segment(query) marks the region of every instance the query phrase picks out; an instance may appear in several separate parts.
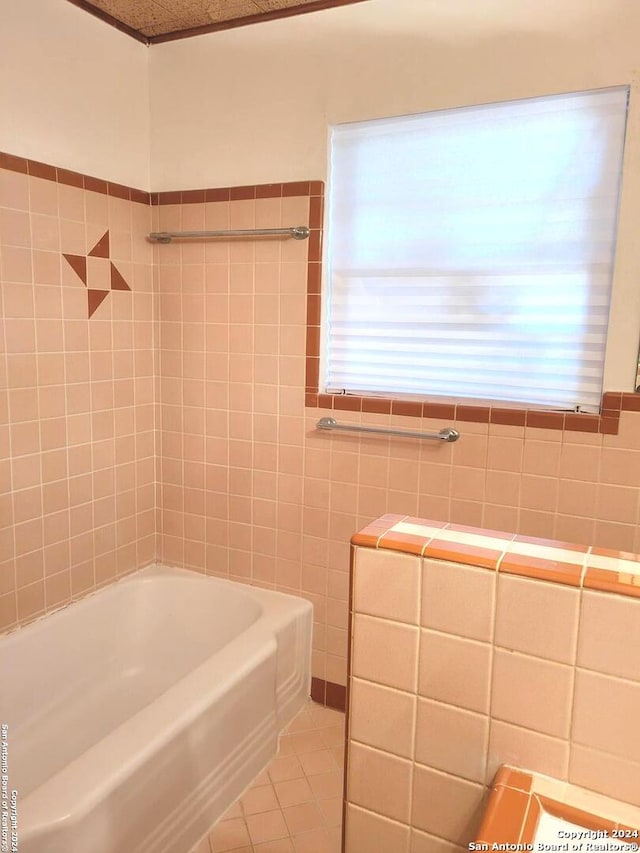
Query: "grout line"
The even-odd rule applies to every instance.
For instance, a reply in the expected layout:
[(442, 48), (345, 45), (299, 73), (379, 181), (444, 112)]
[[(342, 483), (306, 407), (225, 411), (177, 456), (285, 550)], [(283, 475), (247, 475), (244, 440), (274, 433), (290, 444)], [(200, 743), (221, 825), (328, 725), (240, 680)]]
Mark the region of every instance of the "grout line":
[[(310, 838), (312, 833), (322, 832), (328, 839), (332, 833), (340, 831), (339, 825), (330, 825), (319, 803), (336, 799), (341, 800), (340, 794), (330, 797), (317, 797), (309, 783), (310, 777), (326, 775), (330, 773), (341, 773), (341, 769), (337, 766), (332, 770), (317, 774), (306, 774), (298, 756), (323, 751), (333, 752), (334, 747), (323, 747), (322, 749), (282, 756), (278, 752), (259, 775), (266, 774), (268, 781), (260, 785), (251, 784), (231, 808), (238, 806), (241, 815), (220, 820), (220, 824), (232, 820), (242, 820), (247, 836), (251, 840), (248, 823), (248, 818), (256, 818), (269, 812), (280, 812), (288, 834), (279, 837), (275, 842), (287, 839), (293, 844), (296, 838), (307, 836)], [(274, 760), (292, 757), (297, 759), (302, 771), (302, 776), (289, 780), (281, 780), (281, 782), (297, 782), (304, 780), (308, 785), (312, 798), (300, 803), (292, 803), (291, 806), (281, 805), (275, 786), (280, 783), (272, 780), (269, 774), (269, 768)], [(312, 804), (316, 807), (321, 819), (321, 825), (295, 833), (290, 832), (284, 813), (284, 809)], [(326, 731), (336, 727), (334, 714), (339, 713), (324, 707), (310, 700), (302, 709), (294, 720), (311, 712), (327, 718), (327, 724), (310, 726), (299, 731), (289, 732), (290, 724), (281, 735), (284, 737), (292, 735)], [(277, 808), (272, 808), (250, 815), (246, 813), (241, 799), (249, 792), (264, 787), (271, 788), (278, 803)], [(207, 840), (212, 853), (227, 853), (227, 850), (220, 850), (213, 845), (213, 830), (210, 830)], [(269, 842), (251, 842), (245, 846), (247, 850), (254, 851), (260, 844)], [(332, 761), (336, 760), (332, 753)], [(344, 721), (343, 713), (340, 718)]]
[(576, 712), (576, 695), (579, 641), (581, 629), (584, 599), (584, 589), (583, 584), (588, 560), (588, 556), (591, 551), (590, 547), (585, 558), (579, 591), (578, 606), (578, 613), (574, 633), (575, 649), (571, 675), (571, 685), (569, 703), (569, 729), (567, 737), (567, 762), (565, 772), (567, 781), (569, 779), (572, 754), (575, 742), (574, 736), (574, 732)]
[(490, 635), (489, 646), (490, 644), (487, 708), (487, 723), (485, 739), (485, 755), (483, 771), (483, 782), (487, 788), (491, 781), (486, 779), (489, 766), (492, 722), (494, 718), (493, 711), (493, 691), (496, 645), (495, 639), (497, 622), (498, 605), (501, 585), (501, 576), (499, 570), (500, 563), (504, 556), (504, 552), (502, 556), (498, 561), (494, 575)]

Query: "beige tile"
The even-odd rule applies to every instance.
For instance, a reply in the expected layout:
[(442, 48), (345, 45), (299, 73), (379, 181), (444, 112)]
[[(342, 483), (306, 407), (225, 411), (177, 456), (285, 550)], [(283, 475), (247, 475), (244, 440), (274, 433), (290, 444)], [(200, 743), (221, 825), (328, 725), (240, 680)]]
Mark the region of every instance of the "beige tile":
[(279, 808), (279, 804), (272, 785), (262, 785), (264, 786), (253, 787), (241, 798), (241, 805), (245, 815), (257, 814), (263, 812), (270, 811)]
[(489, 529), (494, 529), (508, 531), (514, 531), (518, 530), (518, 508), (497, 505), (485, 503), (483, 509), (483, 526)]
[(343, 791), (343, 770), (333, 770), (326, 773), (312, 775), (308, 778), (308, 782), (314, 796), (318, 800), (328, 799), (341, 796)]
[(602, 521), (598, 519), (595, 522), (595, 532), (593, 536), (592, 541), (595, 545), (616, 550), (637, 551), (637, 540), (638, 528), (633, 524), (623, 524), (612, 521)]
[(428, 834), (413, 829), (411, 834), (410, 849), (410, 853), (459, 853), (464, 850), (468, 850), (468, 847), (463, 847)]
[(494, 435), (489, 435), (488, 448), (487, 467), (493, 470), (499, 471), (520, 472), (522, 463), (524, 440), (521, 438), (513, 438)]
[(500, 574), (498, 582), (498, 596), (496, 616), (495, 645), (556, 661), (571, 664), (575, 663), (577, 626), (579, 611), (580, 591), (560, 585)]
[(525, 441), (523, 461), (523, 472), (531, 474), (547, 476), (557, 476), (558, 472), (561, 448), (560, 442), (554, 443), (527, 438)]
[[(479, 435), (469, 434), (468, 431), (462, 435), (462, 439), (455, 443), (453, 447), (453, 464), (457, 466), (468, 466), (476, 468), (486, 468), (487, 447), (488, 439), (487, 435)], [(425, 480), (425, 485), (428, 486), (429, 480), (428, 475)]]
[(558, 481), (557, 477), (543, 477), (526, 474), (523, 473), (521, 487), (521, 506), (531, 509), (538, 510), (549, 510), (555, 513), (558, 496)]
[(348, 779), (349, 801), (386, 817), (405, 823), (409, 821), (411, 784), (411, 762), (389, 755), (359, 744), (351, 743), (348, 764)]
[(331, 750), (334, 760), (339, 767), (344, 767), (345, 746), (345, 742), (343, 741), (342, 745), (338, 747), (333, 747)]
[(491, 706), (492, 714), (495, 718), (557, 737), (566, 738), (569, 734), (573, 669), (567, 666), (499, 649), (495, 650)]
[(318, 728), (312, 705), (309, 702), (296, 716), (287, 727), (286, 731), (289, 733), (311, 730)]
[(483, 782), (485, 777), (486, 754), (489, 726), (488, 717), (440, 703), (429, 700), (419, 699), (418, 706), (415, 752), (415, 761), (436, 769), (474, 781)]
[(635, 762), (640, 762), (640, 738), (638, 738), (638, 720), (640, 720), (640, 684), (579, 669), (576, 672), (576, 679), (572, 733), (573, 743), (602, 751)]
[(496, 573), (487, 570), (477, 569), (426, 558), (423, 562), (423, 574), (421, 624), (425, 627), (481, 641), (489, 641), (491, 636)]
[(335, 770), (337, 766), (334, 755), (330, 749), (326, 749), (304, 754), (299, 757), (299, 762), (304, 773), (307, 777)]
[(564, 515), (593, 518), (596, 512), (597, 487), (595, 481), (582, 481), (578, 479), (561, 478), (559, 486), (558, 512)]
[(246, 821), (251, 843), (256, 844), (287, 837), (289, 834), (282, 811), (275, 810), (247, 817)]
[(316, 751), (325, 748), (325, 743), (322, 731), (318, 730), (304, 732), (298, 732), (287, 736), (287, 742), (295, 753), (299, 755), (302, 754)]
[(337, 726), (331, 726), (320, 731), (321, 738), (324, 748), (333, 749), (342, 747), (344, 744), (344, 724)]
[(627, 448), (633, 450), (640, 450), (640, 432), (639, 428), (640, 418), (640, 414), (635, 412), (627, 412), (625, 411), (621, 413), (618, 435), (614, 436), (604, 436), (603, 446), (622, 448)]
[(640, 603), (638, 599), (585, 590), (583, 594), (579, 636), (577, 662), (579, 666), (603, 673), (640, 681), (640, 657), (637, 652), (640, 647)]
[(459, 465), (452, 468), (451, 489), (451, 494), (454, 498), (478, 501), (484, 500), (485, 492), (485, 469), (468, 467)]
[(419, 693), (425, 697), (483, 713), (487, 713), (489, 705), (491, 647), (486, 644), (438, 633), (424, 629), (421, 633), (420, 655)]
[(340, 650), (340, 654), (333, 653), (334, 646), (331, 640), (332, 631), (328, 627), (327, 632), (326, 675), (326, 680), (335, 684), (346, 686), (347, 682), (347, 653), (348, 639), (345, 632), (344, 644), (345, 648)]
[(306, 778), (274, 783), (274, 787), (276, 795), (281, 807), (300, 804), (313, 800), (313, 794)]
[(344, 726), (345, 722), (345, 717), (344, 712), (334, 709), (317, 705), (312, 702), (313, 712), (313, 717), (318, 728), (331, 728), (337, 726)]
[(283, 813), (290, 833), (292, 835), (318, 828), (324, 826), (324, 818), (316, 803), (311, 802), (290, 806), (283, 809)]
[(350, 737), (365, 744), (408, 758), (412, 757), (415, 717), (416, 697), (411, 695), (354, 678), (351, 683), (350, 702)]
[(343, 806), (344, 800), (343, 795), (334, 797), (318, 800), (317, 804), (324, 818), (326, 826), (331, 827), (342, 827)]
[(243, 819), (224, 820), (217, 824), (211, 833), (209, 837), (213, 850), (217, 853), (224, 853), (250, 844), (250, 839), (246, 823)]
[(251, 845), (253, 847), (244, 851), (238, 851), (238, 853), (295, 853), (293, 843), (290, 838), (284, 838)]
[(598, 474), (600, 457), (599, 448), (576, 443), (570, 443), (576, 436), (572, 432), (565, 435), (570, 440), (562, 443), (559, 472), (562, 479), (596, 482)]
[(272, 782), (280, 782), (303, 777), (305, 775), (299, 759), (294, 754), (281, 757), (276, 757), (270, 763), (267, 770)]
[(352, 672), (354, 676), (404, 690), (415, 692), (416, 687), (419, 632), (418, 628), (363, 615), (356, 615), (354, 619), (352, 662)]
[(490, 784), (500, 765), (505, 764), (521, 767), (559, 779), (567, 779), (569, 759), (569, 741), (547, 735), (497, 720), (492, 720), (490, 725), (489, 750), (485, 782)]
[(243, 814), (241, 806), (239, 801), (236, 801), (233, 805), (229, 807), (220, 820), (225, 820), (235, 818), (242, 818)]
[(387, 819), (354, 805), (349, 805), (347, 810), (346, 823), (346, 850), (350, 853), (361, 851), (368, 853), (408, 853), (409, 845), (409, 827), (401, 823)]
[(2, 206), (15, 209), (28, 210), (29, 206), (29, 179), (27, 175), (2, 169), (0, 172), (0, 203)]
[(295, 835), (292, 839), (296, 853), (339, 853), (339, 848), (330, 831), (325, 829), (316, 829)]
[(569, 781), (574, 784), (636, 806), (640, 806), (640, 764), (586, 747), (574, 744), (571, 750), (569, 770)]
[(524, 536), (536, 536), (542, 539), (546, 539), (550, 534), (553, 529), (553, 524), (555, 520), (555, 509), (551, 512), (540, 512), (540, 510), (527, 509), (520, 507), (518, 527), (519, 532)]
[(640, 453), (630, 450), (604, 447), (601, 451), (600, 460), (600, 471), (599, 478), (602, 483), (622, 485), (637, 486), (640, 481)]
[(483, 811), (484, 787), (416, 764), (414, 774), (412, 813), (411, 817), (412, 825), (419, 829), (459, 845), (465, 846), (474, 839), (479, 826)]
[(488, 470), (486, 473), (486, 500), (491, 503), (501, 505), (515, 506), (519, 505), (519, 501), (521, 484), (521, 479), (518, 473), (506, 471), (498, 471)]
[(637, 487), (632, 487), (601, 484), (597, 489), (596, 518), (599, 520), (633, 524), (637, 521), (639, 492)]
[(266, 769), (256, 776), (251, 787), (252, 789), (258, 787), (267, 786), (271, 784), (271, 780)]
[(420, 558), (381, 550), (357, 547), (354, 568), (354, 590), (353, 609), (357, 612), (415, 624), (418, 622), (419, 604)]
[(595, 521), (591, 518), (583, 518), (570, 515), (557, 515), (555, 519), (553, 535), (557, 540), (590, 546), (594, 541)]

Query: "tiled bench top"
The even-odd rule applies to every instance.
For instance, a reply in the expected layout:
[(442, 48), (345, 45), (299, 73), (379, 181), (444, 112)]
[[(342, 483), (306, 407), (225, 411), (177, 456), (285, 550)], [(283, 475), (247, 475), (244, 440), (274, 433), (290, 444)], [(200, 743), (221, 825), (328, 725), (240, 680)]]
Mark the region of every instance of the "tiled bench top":
[(611, 592), (640, 598), (640, 555), (625, 552), (542, 539), (393, 514), (386, 514), (372, 522), (352, 537), (351, 544), (362, 547), (393, 550), (423, 557), (467, 564), (488, 569), (572, 586)]

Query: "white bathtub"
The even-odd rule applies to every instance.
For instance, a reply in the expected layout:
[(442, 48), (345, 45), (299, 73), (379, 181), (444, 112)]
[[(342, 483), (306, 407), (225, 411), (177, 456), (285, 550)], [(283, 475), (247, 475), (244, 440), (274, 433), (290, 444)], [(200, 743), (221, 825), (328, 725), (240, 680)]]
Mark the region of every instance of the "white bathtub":
[(309, 696), (312, 612), (308, 601), (178, 569), (150, 568), (0, 639), (0, 722), (8, 725), (9, 789), (18, 789), (19, 853), (187, 853), (276, 753), (278, 734)]

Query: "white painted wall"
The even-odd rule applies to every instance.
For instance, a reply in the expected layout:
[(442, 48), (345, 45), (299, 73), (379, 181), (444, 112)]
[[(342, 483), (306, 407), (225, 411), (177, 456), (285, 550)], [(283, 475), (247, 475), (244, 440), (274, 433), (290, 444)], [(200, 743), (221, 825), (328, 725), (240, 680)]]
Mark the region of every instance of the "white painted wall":
[(625, 83), (640, 60), (640, 3), (636, 0), (370, 0), (347, 6), (154, 46), (151, 50), (152, 174), (154, 189), (166, 189), (324, 177), (326, 166), (326, 127), (330, 123)]
[(326, 130), (331, 123), (627, 83), (633, 84), (606, 383), (608, 390), (633, 388), (640, 317), (640, 240), (636, 237), (640, 213), (640, 83), (636, 70), (640, 61), (640, 2), (636, 0), (368, 0), (348, 6), (155, 46), (149, 49), (63, 0), (0, 0), (0, 149), (130, 185), (157, 190), (320, 178), (326, 177)]
[(148, 48), (64, 0), (0, 0), (0, 150), (143, 189), (150, 188), (149, 141)]
[(637, 236), (640, 219), (640, 88), (636, 71), (640, 62), (640, 2), (636, 0), (369, 0), (353, 5), (160, 45), (150, 51), (152, 186), (158, 190), (325, 178), (327, 127), (332, 123), (577, 90), (633, 83), (625, 166), (624, 187), (605, 386), (609, 391), (633, 389), (640, 319), (640, 241)]

